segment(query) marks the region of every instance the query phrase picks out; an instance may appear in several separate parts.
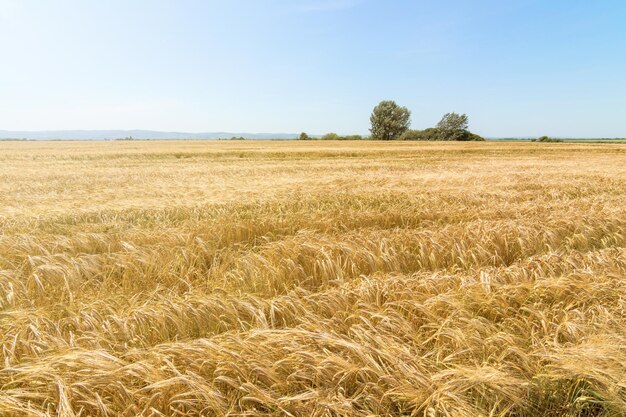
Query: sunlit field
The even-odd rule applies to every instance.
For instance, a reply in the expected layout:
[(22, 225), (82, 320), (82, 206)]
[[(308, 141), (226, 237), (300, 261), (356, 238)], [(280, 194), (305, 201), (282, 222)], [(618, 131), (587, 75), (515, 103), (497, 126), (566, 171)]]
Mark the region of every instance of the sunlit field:
[(5, 416), (376, 416), (626, 416), (626, 144), (210, 141), (181, 142), (108, 142), (0, 142), (0, 415)]

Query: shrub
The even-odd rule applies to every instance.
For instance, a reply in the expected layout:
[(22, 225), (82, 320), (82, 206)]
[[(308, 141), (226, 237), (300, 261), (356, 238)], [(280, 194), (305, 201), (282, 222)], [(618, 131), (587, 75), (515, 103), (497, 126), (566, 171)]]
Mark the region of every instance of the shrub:
[(322, 140), (338, 140), (340, 139), (339, 135), (336, 134), (331, 132), (326, 134), (321, 137)]
[(484, 141), (485, 139), (467, 130), (444, 130), (437, 128), (428, 128), (423, 130), (408, 130), (400, 136), (400, 140), (410, 140), (433, 141)]
[(549, 142), (554, 143), (559, 142), (563, 142), (563, 140), (559, 139), (551, 138), (547, 136), (542, 136), (540, 137), (531, 141), (536, 142)]
[(421, 135), (422, 131), (413, 129), (410, 129), (406, 131), (399, 137), (399, 140), (423, 140)]
[(416, 141), (437, 140), (436, 138), (438, 130), (434, 128), (429, 128), (424, 130), (420, 130), (412, 129), (408, 130), (401, 135), (399, 139), (402, 140), (412, 140)]
[(445, 130), (440, 132), (441, 140), (452, 141), (484, 141), (485, 139), (476, 134), (473, 133), (467, 130), (461, 130), (445, 131)]

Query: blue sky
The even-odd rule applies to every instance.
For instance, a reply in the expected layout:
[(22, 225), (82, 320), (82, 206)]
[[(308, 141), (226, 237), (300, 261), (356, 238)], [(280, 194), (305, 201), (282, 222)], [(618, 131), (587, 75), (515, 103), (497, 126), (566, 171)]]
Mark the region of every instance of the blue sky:
[(157, 0), (0, 0), (0, 130), (98, 129), (142, 129), (188, 131), (367, 133), (371, 109), (382, 99), (392, 99), (411, 110), (413, 128), (432, 127), (444, 113), (451, 111), (469, 114), (471, 130), (486, 136), (545, 135), (587, 137), (626, 136), (626, 1), (555, 0), (475, 1), (290, 0), (227, 1)]

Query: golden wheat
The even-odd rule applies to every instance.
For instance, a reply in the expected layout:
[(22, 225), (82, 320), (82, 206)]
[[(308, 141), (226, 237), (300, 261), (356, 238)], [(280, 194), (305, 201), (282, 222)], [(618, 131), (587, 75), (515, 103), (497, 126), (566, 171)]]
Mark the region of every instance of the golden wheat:
[(0, 147), (0, 416), (125, 416), (274, 415), (303, 416), (626, 416), (626, 146), (616, 144), (304, 142), (3, 142)]

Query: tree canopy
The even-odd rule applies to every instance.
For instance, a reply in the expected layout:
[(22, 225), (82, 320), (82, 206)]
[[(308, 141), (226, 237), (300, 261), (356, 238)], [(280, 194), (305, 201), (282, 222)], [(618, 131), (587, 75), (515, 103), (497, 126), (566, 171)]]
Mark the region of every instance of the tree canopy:
[(370, 130), (372, 139), (389, 140), (396, 139), (410, 127), (410, 111), (405, 107), (400, 106), (391, 100), (383, 100), (374, 108), (370, 117), (371, 126)]
[(442, 118), (437, 125), (437, 128), (446, 131), (451, 131), (449, 132), (468, 130), (468, 116), (465, 114), (460, 115), (456, 113), (452, 112), (453, 113), (446, 113)]

